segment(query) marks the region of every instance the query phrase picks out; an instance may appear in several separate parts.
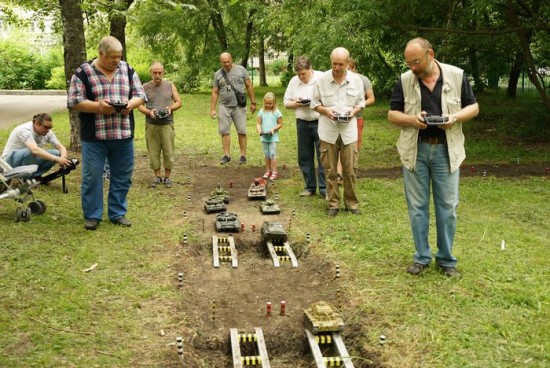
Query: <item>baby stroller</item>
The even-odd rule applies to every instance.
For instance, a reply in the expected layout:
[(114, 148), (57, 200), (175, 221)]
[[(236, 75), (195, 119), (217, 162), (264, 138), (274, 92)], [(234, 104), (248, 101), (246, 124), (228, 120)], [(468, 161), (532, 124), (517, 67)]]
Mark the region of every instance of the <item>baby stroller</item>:
[[(12, 168), (4, 159), (0, 158), (0, 199), (10, 198), (15, 200), (20, 204), (16, 211), (15, 222), (29, 222), (31, 214), (43, 214), (46, 210), (46, 206), (44, 202), (39, 200), (35, 200), (32, 189), (37, 186), (40, 182), (30, 178), (34, 172), (38, 169), (38, 165), (29, 165)], [(22, 205), (31, 198), (33, 200), (25, 207)]]

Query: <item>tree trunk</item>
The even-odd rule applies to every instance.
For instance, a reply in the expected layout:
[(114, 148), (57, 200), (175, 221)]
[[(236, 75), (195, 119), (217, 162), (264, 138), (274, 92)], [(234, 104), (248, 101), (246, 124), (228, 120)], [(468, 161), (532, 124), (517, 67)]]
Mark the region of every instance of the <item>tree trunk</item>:
[(264, 87), (268, 86), (266, 77), (265, 56), (265, 43), (264, 36), (260, 36), (259, 45), (258, 55), (259, 59), (259, 68), (260, 86)]
[(125, 41), (125, 29), (127, 22), (126, 14), (129, 8), (132, 4), (134, 0), (113, 0), (113, 6), (109, 17), (110, 21), (110, 35), (118, 39), (121, 43), (123, 47), (123, 52), (122, 59), (126, 61), (127, 59), (127, 55)]
[[(76, 68), (86, 61), (86, 48), (84, 32), (83, 15), (79, 3), (73, 0), (59, 0), (60, 5), (63, 30), (64, 62), (64, 67), (67, 91), (72, 76)], [(78, 112), (71, 109), (69, 112), (71, 131), (70, 136), (70, 149), (75, 152), (80, 152), (81, 148), (80, 135), (80, 122)]]
[(506, 94), (508, 98), (516, 99), (518, 81), (522, 70), (521, 53), (518, 52), (516, 55), (510, 71), (509, 80), (507, 88), (507, 92)]
[(507, 14), (508, 19), (511, 25), (518, 29), (516, 33), (519, 41), (526, 70), (530, 80), (538, 91), (544, 105), (548, 112), (550, 112), (550, 98), (547, 94), (545, 89), (538, 77), (536, 67), (530, 48), (530, 44), (532, 40), (532, 31), (521, 28), (521, 25), (517, 13), (511, 4), (509, 4)]
[(223, 20), (219, 6), (218, 0), (209, 0), (209, 3), (212, 9), (210, 13), (210, 16), (214, 30), (220, 46), (222, 52), (228, 51), (228, 43), (227, 36), (223, 22)]
[(474, 49), (470, 48), (469, 56), (471, 71), (472, 69), (472, 77), (474, 81), (474, 85), (475, 91), (476, 93), (480, 93), (484, 92), (485, 86), (485, 85), (483, 81), (480, 76), (479, 69), (479, 64), (476, 52)]
[(287, 57), (287, 72), (294, 73), (294, 54), (291, 52), (290, 52)]
[(243, 58), (242, 57), (241, 65), (245, 68), (247, 68), (248, 59), (250, 55), (252, 35), (253, 33), (253, 18), (255, 11), (256, 13), (255, 9), (251, 9), (249, 14), (246, 28), (245, 39)]

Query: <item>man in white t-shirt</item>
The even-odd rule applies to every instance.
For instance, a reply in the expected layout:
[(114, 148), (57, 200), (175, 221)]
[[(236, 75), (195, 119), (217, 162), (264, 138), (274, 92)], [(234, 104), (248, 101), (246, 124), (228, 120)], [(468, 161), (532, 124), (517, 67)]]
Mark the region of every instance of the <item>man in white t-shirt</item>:
[[(38, 165), (38, 169), (33, 175), (34, 178), (39, 180), (41, 175), (45, 173), (49, 170), (57, 163), (61, 166), (70, 165), (71, 161), (67, 156), (67, 151), (57, 138), (52, 130), (53, 125), (51, 116), (46, 113), (39, 113), (33, 117), (32, 121), (24, 123), (16, 127), (11, 133), (1, 156), (10, 166), (15, 167), (34, 164)], [(45, 149), (46, 144), (50, 144), (54, 148), (50, 149)]]
[[(284, 95), (284, 104), (286, 108), (295, 111), (297, 136), (298, 163), (304, 178), (304, 189), (300, 196), (309, 196), (314, 195), (318, 187), (319, 194), (324, 198), (326, 195), (326, 189), (325, 172), (320, 157), (320, 150), (318, 130), (319, 122), (319, 113), (310, 108), (310, 101), (312, 97), (315, 84), (317, 79), (322, 73), (313, 69), (309, 59), (302, 56), (297, 59), (294, 65), (294, 70), (296, 74), (290, 81)], [(317, 158), (317, 176), (315, 168), (315, 155)]]

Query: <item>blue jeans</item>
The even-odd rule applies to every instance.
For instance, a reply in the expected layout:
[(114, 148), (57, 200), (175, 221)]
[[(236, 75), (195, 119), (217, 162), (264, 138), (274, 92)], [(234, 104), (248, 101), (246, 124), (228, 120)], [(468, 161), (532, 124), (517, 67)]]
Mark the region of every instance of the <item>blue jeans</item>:
[(277, 143), (279, 142), (262, 142), (262, 146), (264, 154), (265, 159), (275, 160), (277, 155)]
[(438, 251), (435, 258), (438, 265), (448, 267), (456, 267), (457, 260), (452, 254), (452, 250), (456, 226), (457, 216), (456, 211), (459, 200), (459, 170), (450, 173), (449, 157), (446, 144), (433, 144), (418, 142), (416, 168), (413, 172), (403, 167), (405, 191), (414, 242), (416, 251), (413, 258), (416, 263), (427, 265), (432, 261), (432, 255), (429, 244), (429, 216), (430, 194), (430, 181), (432, 186), (437, 232), (437, 245)]
[(108, 197), (108, 217), (111, 222), (127, 214), (127, 195), (130, 188), (134, 162), (134, 143), (132, 138), (122, 140), (112, 140), (82, 141), (82, 178), (81, 191), (83, 215), (85, 219), (95, 219), (101, 222), (103, 215), (103, 171), (107, 160), (110, 167), (110, 175)]
[[(320, 154), (318, 130), (318, 121), (313, 122), (297, 119), (297, 135), (298, 163), (304, 177), (305, 185), (305, 190), (315, 193), (318, 185), (320, 194), (326, 193), (325, 171), (320, 158)], [(315, 154), (317, 158), (318, 171), (316, 177), (315, 162)]]
[[(11, 167), (16, 167), (35, 164), (38, 165), (38, 170), (31, 175), (35, 178), (42, 175), (51, 169), (55, 164), (55, 162), (47, 160), (34, 156), (28, 148), (24, 148), (12, 152), (6, 160)], [(55, 156), (60, 156), (59, 150), (55, 149), (47, 149), (46, 151)]]

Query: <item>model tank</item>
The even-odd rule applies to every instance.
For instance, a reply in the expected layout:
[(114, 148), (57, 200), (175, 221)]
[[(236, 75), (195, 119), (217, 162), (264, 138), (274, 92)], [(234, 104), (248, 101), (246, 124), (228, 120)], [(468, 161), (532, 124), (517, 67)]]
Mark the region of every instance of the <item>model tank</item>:
[(265, 200), (267, 196), (266, 181), (262, 178), (255, 178), (250, 187), (248, 191), (248, 199), (261, 199)]
[(236, 214), (227, 212), (222, 212), (216, 215), (216, 230), (219, 232), (239, 232), (240, 228), (240, 223)]
[(261, 203), (260, 207), (262, 214), (279, 214), (280, 212), (280, 206), (271, 199), (269, 199)]
[(304, 310), (304, 321), (305, 327), (315, 334), (322, 332), (338, 332), (343, 330), (344, 323), (340, 315), (336, 312), (333, 309), (329, 304), (323, 301), (321, 301), (310, 305), (310, 307)]
[(287, 242), (287, 234), (284, 229), (283, 225), (277, 222), (266, 221), (262, 224), (261, 231), (261, 235), (264, 242), (270, 241), (274, 243), (283, 242)]
[(207, 200), (206, 200), (204, 204), (204, 208), (207, 214), (209, 214), (215, 212), (226, 211), (226, 205), (223, 200), (222, 198), (216, 197), (212, 197)]
[(229, 196), (228, 192), (218, 185), (211, 193), (211, 197), (216, 197), (222, 199), (223, 202), (227, 204), (228, 202), (229, 204)]

